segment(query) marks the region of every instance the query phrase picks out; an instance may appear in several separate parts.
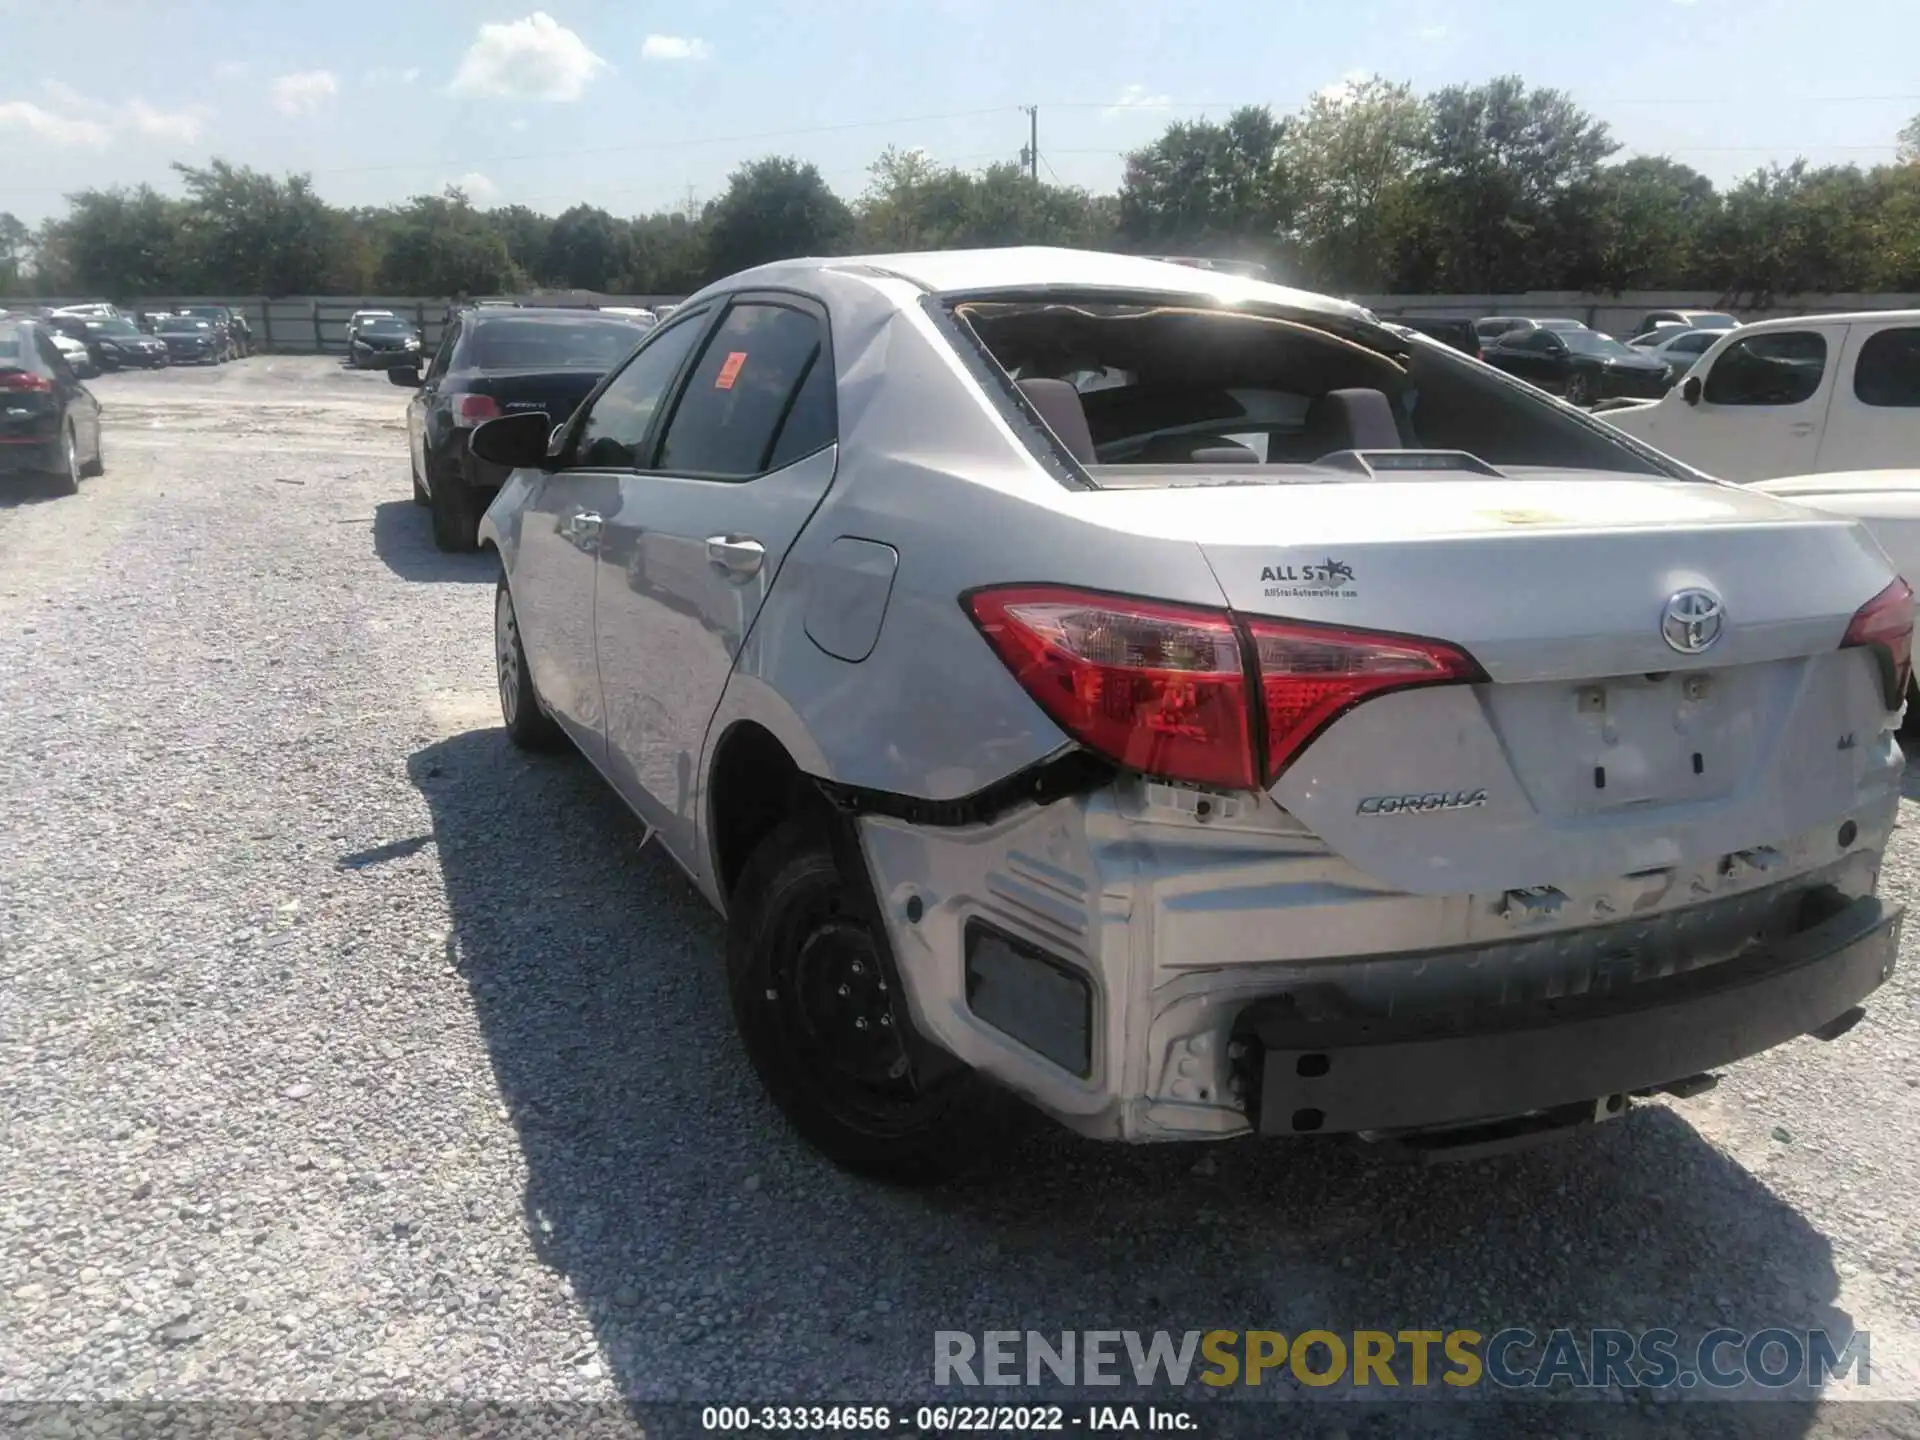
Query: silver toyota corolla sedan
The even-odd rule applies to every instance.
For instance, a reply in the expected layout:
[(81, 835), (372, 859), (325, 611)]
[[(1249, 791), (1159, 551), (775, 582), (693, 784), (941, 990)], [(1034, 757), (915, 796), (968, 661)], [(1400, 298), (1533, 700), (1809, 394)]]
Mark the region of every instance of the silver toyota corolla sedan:
[(1347, 304), (1227, 274), (1115, 255), (1010, 249), (782, 262), (731, 277), (692, 297), (553, 432), (537, 413), (484, 424), (472, 448), (513, 471), (480, 529), (501, 563), (495, 627), (503, 718), (515, 743), (578, 747), (727, 919), (729, 985), (744, 1045), (772, 1096), (804, 1135), (843, 1164), (897, 1178), (933, 1178), (987, 1151), (1018, 1096), (1085, 1135), (1131, 1141), (1329, 1133), (1465, 1154), (1620, 1115), (1636, 1095), (1703, 1088), (1719, 1067), (1805, 1034), (1837, 1038), (1893, 968), (1900, 914), (1874, 897), (1903, 767), (1895, 736), (1911, 653), (1911, 594), (1858, 524), (1702, 478), (1528, 386)]

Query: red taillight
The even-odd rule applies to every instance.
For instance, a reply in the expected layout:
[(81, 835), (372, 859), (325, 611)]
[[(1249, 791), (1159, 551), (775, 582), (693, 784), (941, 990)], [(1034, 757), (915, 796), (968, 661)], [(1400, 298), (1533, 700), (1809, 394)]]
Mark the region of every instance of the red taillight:
[[(1355, 704), (1391, 690), (1481, 679), (1479, 667), (1463, 651), (1442, 642), (1287, 621), (1253, 620), (1242, 629), (1228, 612), (1044, 586), (1018, 586), (973, 592), (964, 602), (981, 630), (1025, 689), (1060, 726), (1082, 744), (1132, 770), (1176, 780), (1233, 788), (1270, 784), (1322, 729)], [(1257, 679), (1263, 746), (1248, 687), (1249, 674)]]
[(51, 392), (53, 386), (49, 379), (33, 372), (14, 370), (0, 370), (0, 391), (27, 392)]
[(1385, 692), (1429, 685), (1464, 682), (1480, 678), (1479, 666), (1462, 651), (1444, 642), (1303, 623), (1254, 619), (1248, 625), (1260, 678), (1266, 730), (1266, 783), (1271, 784), (1300, 751), (1331, 722), (1354, 705)]
[(1039, 586), (1018, 586), (972, 593), (965, 601), (976, 623), (1027, 692), (1070, 736), (1125, 767), (1151, 774), (1229, 788), (1250, 788), (1255, 779), (1246, 676), (1239, 638), (1229, 617), (1223, 612)]
[(1855, 613), (1842, 640), (1842, 648), (1861, 646), (1872, 647), (1880, 658), (1883, 684), (1888, 710), (1897, 709), (1905, 699), (1911, 677), (1914, 593), (1904, 579), (1896, 579)]
[(502, 412), (494, 398), (486, 395), (464, 394), (456, 397), (454, 404), (455, 417), (463, 424), (474, 425), (486, 420), (498, 417)]

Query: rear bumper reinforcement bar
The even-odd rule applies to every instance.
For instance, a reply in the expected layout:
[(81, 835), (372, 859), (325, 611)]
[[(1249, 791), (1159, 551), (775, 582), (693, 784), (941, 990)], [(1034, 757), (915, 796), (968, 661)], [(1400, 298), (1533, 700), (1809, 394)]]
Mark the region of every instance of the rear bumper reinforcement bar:
[(1410, 1130), (1508, 1116), (1647, 1089), (1716, 1069), (1831, 1024), (1883, 983), (1894, 970), (1903, 911), (1868, 896), (1767, 949), (1711, 966), (1610, 992), (1521, 1003), (1454, 1024), (1435, 1016), (1333, 1021), (1304, 1019), (1283, 996), (1258, 1002), (1241, 1014), (1235, 1033), (1249, 1044), (1249, 1093), (1261, 1133), (1284, 1134)]

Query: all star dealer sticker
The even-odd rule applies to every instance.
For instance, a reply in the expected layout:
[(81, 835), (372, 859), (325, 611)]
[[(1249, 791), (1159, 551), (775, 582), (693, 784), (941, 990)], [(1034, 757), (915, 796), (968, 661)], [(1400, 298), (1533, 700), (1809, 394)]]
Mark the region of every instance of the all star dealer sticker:
[(1350, 565), (1330, 558), (1318, 562), (1263, 566), (1260, 575), (1264, 597), (1293, 599), (1356, 598), (1355, 573)]

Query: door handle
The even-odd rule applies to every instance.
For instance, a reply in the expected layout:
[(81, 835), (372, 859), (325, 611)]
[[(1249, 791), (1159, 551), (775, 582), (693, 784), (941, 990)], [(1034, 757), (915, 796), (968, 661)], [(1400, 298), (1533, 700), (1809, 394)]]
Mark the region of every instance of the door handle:
[(578, 543), (597, 538), (604, 522), (600, 514), (589, 512), (577, 512), (562, 518), (557, 528), (568, 540)]
[(1796, 436), (1804, 436), (1812, 433), (1815, 428), (1814, 422), (1808, 421), (1790, 423), (1790, 433)]
[(751, 577), (759, 571), (765, 560), (765, 549), (761, 543), (749, 537), (735, 537), (722, 535), (709, 537), (706, 543), (709, 562), (739, 578)]

